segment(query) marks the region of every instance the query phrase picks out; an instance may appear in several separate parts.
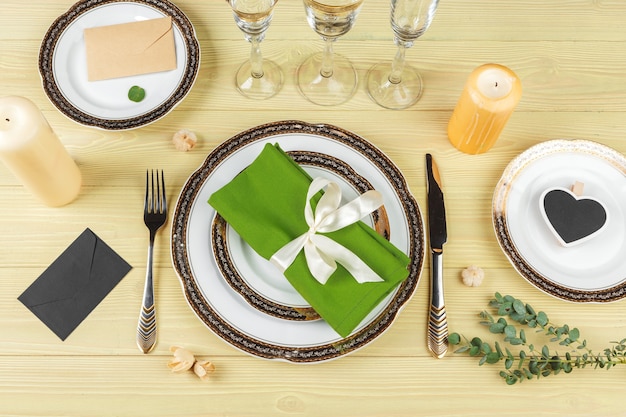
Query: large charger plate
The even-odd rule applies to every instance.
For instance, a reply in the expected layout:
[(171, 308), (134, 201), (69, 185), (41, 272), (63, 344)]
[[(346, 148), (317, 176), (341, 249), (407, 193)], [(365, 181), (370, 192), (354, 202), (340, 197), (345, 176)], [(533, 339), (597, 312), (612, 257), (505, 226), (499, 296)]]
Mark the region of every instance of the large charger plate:
[[(595, 142), (583, 140), (550, 140), (531, 147), (509, 163), (496, 187), (493, 200), (493, 222), (498, 242), (511, 263), (519, 273), (533, 285), (551, 295), (571, 302), (608, 302), (626, 298), (626, 158), (615, 150)], [(556, 187), (570, 188), (576, 181), (584, 183), (584, 196), (590, 196), (604, 203), (609, 214), (607, 227), (598, 235), (578, 245), (566, 247), (560, 244), (547, 225), (541, 214), (539, 203), (541, 195), (545, 190)]]
[[(184, 295), (191, 308), (202, 322), (217, 335), (236, 348), (258, 357), (301, 363), (321, 362), (348, 354), (370, 343), (390, 327), (399, 312), (412, 296), (417, 286), (424, 261), (424, 230), (421, 212), (400, 171), (382, 152), (364, 139), (340, 128), (328, 125), (314, 125), (296, 121), (282, 121), (259, 126), (236, 135), (213, 150), (202, 165), (187, 180), (176, 203), (171, 234), (171, 250), (173, 266), (180, 278)], [(226, 184), (257, 157), (266, 143), (277, 143), (286, 151), (304, 151), (321, 153), (343, 160), (383, 194), (385, 208), (389, 219), (390, 241), (410, 257), (409, 276), (365, 318), (352, 334), (342, 339), (325, 321), (296, 321), (284, 320), (262, 312), (250, 305), (226, 281), (216, 263), (210, 229), (216, 212), (207, 202), (211, 194)], [(267, 261), (256, 259), (255, 263), (268, 273), (279, 274)]]
[[(51, 102), (67, 117), (81, 124), (108, 130), (123, 130), (141, 127), (162, 118), (180, 103), (190, 91), (198, 74), (200, 63), (200, 49), (192, 23), (179, 8), (167, 0), (80, 0), (54, 21), (43, 38), (39, 55), (39, 68), (44, 90)], [(178, 66), (176, 70), (91, 82), (87, 80), (86, 56), (83, 32), (86, 28), (159, 18), (169, 16), (172, 20)], [(146, 98), (137, 104), (127, 98), (128, 91), (134, 84), (146, 89)]]

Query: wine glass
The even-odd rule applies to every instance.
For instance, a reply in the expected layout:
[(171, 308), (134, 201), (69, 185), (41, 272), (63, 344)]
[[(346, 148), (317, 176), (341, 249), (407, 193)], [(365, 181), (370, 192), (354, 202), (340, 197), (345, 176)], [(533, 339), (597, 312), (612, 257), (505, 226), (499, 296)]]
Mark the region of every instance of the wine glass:
[(274, 96), (281, 88), (283, 84), (283, 74), (279, 67), (272, 61), (263, 59), (260, 48), (260, 44), (272, 20), (273, 10), (277, 0), (226, 0), (232, 8), (234, 18), (237, 25), (244, 34), (246, 40), (251, 43), (251, 49), (250, 58), (240, 66), (236, 74), (236, 85), (239, 92), (249, 98), (262, 100)]
[(308, 24), (325, 42), (324, 51), (313, 55), (306, 59), (297, 69), (297, 84), (300, 91), (307, 99), (316, 104), (323, 105), (337, 105), (346, 101), (356, 92), (357, 82), (357, 74), (352, 64), (347, 58), (333, 53), (333, 44), (341, 36), (347, 33), (353, 25), (364, 0), (303, 0)]
[(383, 107), (391, 109), (403, 109), (415, 104), (422, 95), (422, 82), (420, 74), (413, 68), (407, 65), (405, 61), (406, 50), (412, 46), (415, 40), (419, 37), (428, 29), (435, 14), (439, 0), (391, 0), (391, 24), (394, 34), (394, 40), (398, 48), (392, 63), (380, 63), (372, 67), (368, 72), (366, 86), (369, 96), (377, 103)]

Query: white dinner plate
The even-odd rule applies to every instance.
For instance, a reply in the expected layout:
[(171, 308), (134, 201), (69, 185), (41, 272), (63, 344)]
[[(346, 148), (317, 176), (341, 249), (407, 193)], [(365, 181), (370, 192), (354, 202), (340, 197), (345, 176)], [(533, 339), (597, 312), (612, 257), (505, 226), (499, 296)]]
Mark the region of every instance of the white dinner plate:
[[(127, 1), (105, 0), (83, 0), (76, 3), (65, 13), (56, 19), (43, 38), (39, 56), (39, 69), (44, 89), (49, 99), (64, 115), (81, 124), (108, 130), (121, 130), (137, 128), (153, 122), (163, 117), (179, 104), (190, 91), (195, 81), (200, 65), (200, 50), (193, 26), (181, 10), (167, 0), (139, 0)], [(176, 52), (177, 70), (97, 81), (88, 81), (85, 46), (83, 31), (87, 28), (160, 18), (171, 15), (172, 20)], [(139, 103), (128, 100), (128, 91), (135, 84), (146, 90), (146, 98)]]
[[(235, 291), (239, 293), (249, 304), (263, 312), (287, 320), (317, 320), (321, 317), (302, 297), (282, 275), (276, 273), (276, 268), (268, 263), (246, 244), (221, 216), (215, 215), (211, 230), (212, 245), (216, 261), (222, 275)], [(338, 184), (342, 190), (343, 204), (354, 199), (359, 195), (373, 189), (372, 185), (342, 160), (317, 152), (291, 151), (287, 153), (313, 178), (320, 176), (325, 177)], [(381, 207), (362, 220), (366, 224), (373, 228), (383, 237), (389, 238), (389, 223), (385, 208)]]
[[(495, 190), (493, 202), (493, 223), (499, 243), (512, 264), (521, 275), (538, 288), (556, 297), (575, 302), (606, 302), (618, 300), (626, 296), (626, 158), (617, 151), (598, 143), (581, 140), (551, 140), (531, 147), (516, 158), (507, 166)], [(609, 215), (606, 227), (601, 233), (575, 246), (563, 246), (551, 231), (540, 210), (539, 200), (546, 189), (560, 187), (568, 189), (576, 182), (584, 183), (583, 195), (603, 202)]]
[[(424, 262), (424, 230), (421, 212), (398, 168), (378, 149), (361, 137), (336, 127), (327, 125), (313, 125), (296, 121), (283, 121), (260, 126), (236, 135), (213, 150), (202, 165), (189, 178), (181, 191), (174, 212), (171, 239), (172, 262), (182, 284), (184, 296), (194, 312), (205, 325), (232, 346), (258, 357), (304, 363), (324, 361), (348, 354), (368, 344), (388, 329), (400, 310), (411, 297), (416, 289)], [(278, 143), (284, 151), (316, 152), (332, 156), (343, 161), (382, 193), (389, 222), (389, 237), (391, 242), (410, 257), (409, 275), (396, 290), (381, 302), (348, 337), (342, 338), (323, 320), (307, 321), (284, 320), (265, 313), (254, 307), (229, 285), (217, 266), (211, 233), (215, 211), (207, 202), (210, 195), (225, 185), (256, 158), (266, 143)], [(268, 274), (280, 275), (267, 261), (255, 258), (254, 262)], [(243, 256), (236, 264), (246, 261)]]

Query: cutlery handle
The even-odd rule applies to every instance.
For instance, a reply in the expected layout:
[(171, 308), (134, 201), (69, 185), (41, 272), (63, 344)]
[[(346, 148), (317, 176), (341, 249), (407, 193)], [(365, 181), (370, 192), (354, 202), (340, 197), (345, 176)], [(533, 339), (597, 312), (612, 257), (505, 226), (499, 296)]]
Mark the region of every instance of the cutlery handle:
[(153, 250), (153, 240), (151, 239), (148, 251), (148, 257), (147, 270), (144, 290), (141, 309), (138, 323), (136, 340), (139, 348), (143, 353), (149, 353), (154, 347), (156, 343), (157, 332), (156, 313), (154, 299), (153, 274), (152, 272)]
[(432, 253), (430, 296), (430, 304), (428, 324), (428, 347), (432, 355), (437, 358), (441, 358), (446, 354), (448, 347), (448, 330), (447, 317), (444, 299), (443, 284), (443, 253), (434, 251)]

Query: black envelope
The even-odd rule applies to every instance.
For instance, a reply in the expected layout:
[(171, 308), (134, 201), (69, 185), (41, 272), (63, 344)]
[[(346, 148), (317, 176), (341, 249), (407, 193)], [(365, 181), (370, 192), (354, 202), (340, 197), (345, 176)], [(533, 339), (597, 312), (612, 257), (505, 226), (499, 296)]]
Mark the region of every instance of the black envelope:
[(69, 335), (90, 313), (132, 268), (129, 264), (88, 228), (17, 298), (55, 333), (61, 340), (65, 340)]

